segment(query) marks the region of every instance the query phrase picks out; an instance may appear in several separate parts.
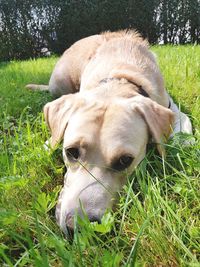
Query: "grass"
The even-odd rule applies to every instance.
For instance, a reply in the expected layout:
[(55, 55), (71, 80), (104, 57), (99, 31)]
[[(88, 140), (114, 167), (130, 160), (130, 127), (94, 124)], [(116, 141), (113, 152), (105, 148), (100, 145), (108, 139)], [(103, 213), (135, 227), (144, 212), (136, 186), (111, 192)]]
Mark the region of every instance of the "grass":
[(120, 201), (116, 211), (105, 214), (101, 225), (91, 224), (86, 219), (79, 222), (82, 229), (80, 233), (75, 231), (74, 241), (67, 240), (56, 224), (54, 214), (57, 197), (62, 185), (64, 169), (60, 148), (50, 154), (43, 149), (43, 145), (49, 134), (41, 112), (44, 104), (53, 98), (46, 92), (33, 92), (24, 90), (24, 85), (31, 82), (40, 83), (47, 83), (53, 67), (57, 59), (53, 57), (48, 59), (42, 59), (20, 62), (0, 63), (0, 178), (0, 266), (169, 266), (199, 266), (199, 255), (200, 251), (199, 234), (200, 221), (199, 217), (200, 199), (199, 183), (200, 173), (200, 134), (199, 130), (200, 122), (200, 46), (159, 46), (152, 48), (158, 57), (168, 90), (175, 100), (181, 104), (181, 109), (188, 113), (193, 122), (195, 143), (186, 147), (182, 146), (182, 141), (190, 136), (178, 135), (166, 145), (167, 153), (167, 160), (162, 160), (157, 154), (154, 147), (150, 147), (146, 157), (131, 177), (127, 177), (127, 183), (120, 194)]

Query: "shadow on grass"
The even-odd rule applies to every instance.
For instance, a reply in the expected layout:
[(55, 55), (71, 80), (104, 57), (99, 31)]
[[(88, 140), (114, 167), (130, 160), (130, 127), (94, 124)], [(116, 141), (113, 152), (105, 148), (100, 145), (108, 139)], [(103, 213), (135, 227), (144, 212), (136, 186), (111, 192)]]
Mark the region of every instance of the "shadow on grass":
[(0, 62), (0, 69), (3, 69), (9, 67), (7, 66), (11, 64), (11, 62)]

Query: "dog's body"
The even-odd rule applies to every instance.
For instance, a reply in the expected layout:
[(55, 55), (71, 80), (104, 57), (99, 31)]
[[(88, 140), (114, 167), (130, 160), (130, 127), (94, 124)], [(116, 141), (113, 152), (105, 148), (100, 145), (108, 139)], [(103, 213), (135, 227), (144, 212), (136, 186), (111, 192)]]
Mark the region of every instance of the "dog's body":
[(55, 96), (60, 96), (80, 91), (93, 89), (97, 87), (102, 79), (111, 77), (126, 78), (133, 80), (136, 84), (141, 85), (141, 79), (143, 83), (143, 87), (146, 87), (151, 99), (166, 107), (169, 105), (169, 99), (164, 87), (163, 79), (155, 60), (154, 56), (148, 49), (148, 43), (144, 40), (136, 33), (132, 31), (128, 32), (123, 31), (114, 33), (107, 32), (100, 35), (96, 35), (85, 38), (77, 42), (68, 49), (65, 52), (56, 65), (49, 82), (48, 90)]
[[(80, 40), (68, 49), (57, 63), (50, 79), (48, 90), (56, 96), (63, 96), (45, 106), (44, 110), (45, 118), (51, 130), (51, 146), (54, 146), (63, 139), (63, 156), (69, 170), (65, 178), (65, 184), (60, 196), (57, 208), (57, 220), (62, 229), (66, 232), (66, 226), (73, 228), (74, 213), (82, 214), (81, 204), (91, 221), (99, 221), (106, 209), (112, 207), (117, 192), (125, 182), (124, 170), (131, 172), (145, 156), (147, 142), (151, 136), (157, 145), (160, 154), (164, 154), (163, 142), (170, 134), (172, 128), (179, 118), (178, 111), (175, 115), (169, 108), (171, 101), (171, 108), (175, 106), (165, 90), (162, 76), (157, 65), (154, 55), (149, 51), (147, 41), (143, 40), (137, 33), (132, 31), (127, 32), (123, 31), (114, 33), (107, 33), (96, 35)], [(180, 113), (182, 126), (178, 125), (175, 131), (191, 132), (191, 124), (186, 115)], [(47, 86), (28, 85), (27, 87), (33, 89), (47, 89)]]

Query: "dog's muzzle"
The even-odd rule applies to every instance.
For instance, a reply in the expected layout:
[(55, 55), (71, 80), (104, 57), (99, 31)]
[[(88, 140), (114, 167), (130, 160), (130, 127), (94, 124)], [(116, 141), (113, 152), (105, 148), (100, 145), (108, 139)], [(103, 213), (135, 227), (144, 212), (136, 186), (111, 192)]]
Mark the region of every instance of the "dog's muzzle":
[[(111, 176), (107, 174), (106, 176), (105, 183), (101, 173), (101, 179), (97, 180), (94, 179), (94, 176), (89, 175), (86, 171), (80, 170), (75, 173), (68, 172), (65, 176), (65, 181), (64, 186), (61, 191), (56, 208), (56, 219), (58, 224), (65, 233), (72, 232), (75, 226), (75, 222), (77, 217), (84, 218), (86, 215), (91, 222), (96, 222), (100, 223), (103, 215), (107, 209), (111, 209), (115, 200), (114, 193), (112, 192), (117, 192), (117, 188), (112, 189), (112, 179), (115, 180)], [(100, 174), (100, 169), (97, 169), (92, 172)]]

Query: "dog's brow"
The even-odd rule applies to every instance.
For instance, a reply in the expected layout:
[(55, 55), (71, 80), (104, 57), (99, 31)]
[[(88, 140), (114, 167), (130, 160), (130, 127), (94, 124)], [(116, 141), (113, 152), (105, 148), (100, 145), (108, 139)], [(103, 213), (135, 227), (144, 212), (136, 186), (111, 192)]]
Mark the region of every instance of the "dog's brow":
[(65, 147), (65, 150), (66, 148), (75, 147), (81, 147), (85, 148), (89, 146), (89, 141), (87, 141), (85, 137), (80, 137), (78, 138), (75, 139), (77, 140), (73, 140), (63, 147)]

